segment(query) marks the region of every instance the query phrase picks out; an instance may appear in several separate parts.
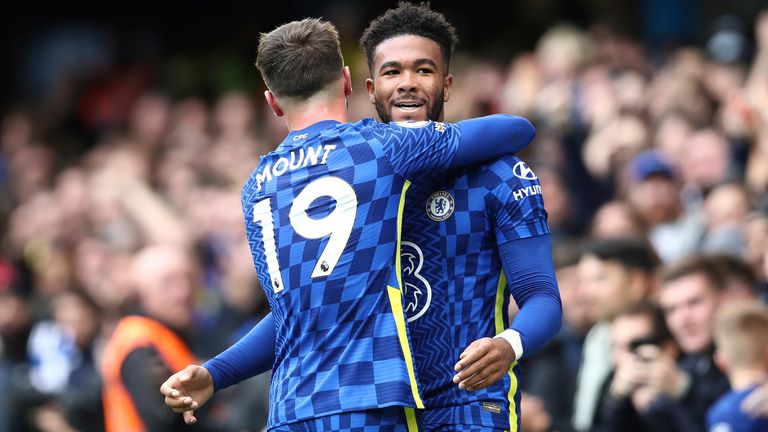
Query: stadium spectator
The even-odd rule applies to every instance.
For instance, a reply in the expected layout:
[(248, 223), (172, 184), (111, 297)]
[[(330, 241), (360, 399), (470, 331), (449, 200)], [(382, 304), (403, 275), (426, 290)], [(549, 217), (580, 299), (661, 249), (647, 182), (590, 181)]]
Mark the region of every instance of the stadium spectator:
[[(608, 391), (604, 393), (593, 430), (598, 431), (655, 431), (654, 418), (645, 418), (650, 405), (656, 398), (658, 384), (652, 385), (655, 381), (663, 376), (655, 372), (656, 366), (651, 361), (659, 362), (664, 367), (674, 367), (679, 352), (665, 323), (663, 312), (657, 305), (648, 301), (643, 301), (629, 306), (618, 314), (612, 323), (611, 328), (613, 372), (607, 381)], [(684, 430), (678, 424), (674, 430)]]
[[(552, 430), (567, 431), (572, 430), (571, 419), (577, 376), (581, 359), (583, 340), (593, 323), (586, 315), (586, 302), (581, 292), (578, 277), (579, 247), (575, 244), (567, 244), (557, 248), (553, 257), (563, 308), (563, 325), (558, 335), (538, 353), (524, 361), (520, 377), (520, 385), (523, 390), (522, 410), (540, 411), (540, 415), (534, 414), (534, 423), (543, 423), (543, 419), (548, 418)], [(523, 428), (527, 425), (527, 411), (523, 412)]]
[(742, 235), (742, 227), (750, 208), (749, 198), (743, 185), (732, 183), (717, 185), (708, 194), (704, 201), (704, 216), (706, 229), (699, 250), (703, 253), (713, 254), (718, 253), (724, 253), (740, 257), (745, 249), (745, 240)]
[(146, 247), (135, 256), (131, 268), (141, 314), (129, 315), (120, 320), (105, 349), (102, 371), (104, 378), (103, 398), (106, 432), (142, 430), (184, 430), (185, 426), (183, 419), (165, 408), (162, 397), (157, 390), (168, 375), (196, 361), (185, 339), (192, 326), (193, 298), (197, 289), (197, 268), (188, 253), (179, 247), (160, 245)]
[(721, 273), (707, 256), (692, 256), (666, 269), (659, 294), (659, 303), (664, 310), (667, 324), (683, 354), (679, 360), (676, 368), (664, 370), (666, 375), (664, 381), (669, 384), (659, 388), (659, 397), (650, 409), (663, 425), (665, 418), (668, 425), (674, 425), (671, 419), (685, 418), (699, 430), (704, 430), (706, 410), (729, 389), (727, 378), (715, 364), (712, 355), (714, 351), (713, 328), (715, 314), (720, 306), (727, 303), (730, 299), (724, 295), (725, 282)]
[(693, 132), (683, 149), (678, 161), (682, 180), (685, 186), (693, 192), (701, 194), (708, 192), (716, 186), (729, 179), (731, 164), (731, 152), (728, 143), (722, 133), (713, 128), (704, 128)]
[(31, 364), (30, 381), (35, 391), (39, 394), (40, 406), (35, 408), (33, 420), (37, 428), (44, 432), (65, 431), (97, 432), (104, 430), (104, 420), (101, 399), (102, 382), (96, 361), (97, 347), (100, 343), (101, 316), (97, 304), (80, 291), (70, 290), (56, 294), (51, 300), (51, 321), (40, 321), (32, 330), (29, 342), (28, 353)]
[(768, 272), (764, 266), (764, 262), (768, 262), (768, 214), (758, 211), (754, 211), (748, 215), (742, 227), (743, 232), (742, 235), (746, 242), (744, 254), (744, 258), (756, 276), (760, 289), (763, 294), (768, 290)]
[(649, 298), (656, 287), (655, 269), (659, 265), (658, 258), (648, 243), (640, 238), (598, 239), (586, 245), (578, 264), (579, 286), (587, 308), (587, 316), (594, 324), (585, 339), (575, 395), (573, 419), (574, 428), (579, 431), (590, 430), (597, 414), (603, 386), (612, 369), (611, 358), (611, 339), (610, 330), (611, 324), (618, 313), (629, 305)]
[(22, 431), (31, 427), (28, 411), (35, 404), (30, 404), (27, 396), (30, 392), (31, 386), (28, 373), (29, 363), (26, 353), (29, 337), (33, 323), (33, 318), (28, 295), (21, 287), (22, 276), (18, 267), (13, 265), (5, 259), (0, 258), (0, 325), (0, 383), (6, 391), (0, 392), (0, 431), (7, 432)]
[(726, 374), (730, 383), (731, 390), (720, 398), (707, 411), (707, 426), (711, 432), (722, 430), (741, 432), (768, 430), (768, 419), (751, 417), (741, 410), (740, 402), (768, 379), (768, 310), (764, 304), (756, 301), (747, 301), (730, 304), (718, 312), (714, 330), (716, 344), (715, 359), (718, 365)]
[(761, 293), (759, 282), (756, 274), (746, 261), (738, 257), (731, 255), (724, 254), (720, 255), (708, 255), (707, 257), (720, 274), (724, 285), (722, 296), (728, 302), (736, 300), (751, 300), (760, 295)]
[(659, 150), (649, 150), (638, 154), (630, 162), (628, 168), (627, 194), (630, 203), (648, 227), (648, 238), (664, 262), (672, 262), (693, 252), (697, 249), (704, 228), (700, 212), (686, 208), (681, 199), (681, 193), (674, 167), (667, 160)]
[(643, 237), (645, 233), (645, 228), (644, 223), (635, 209), (625, 202), (615, 200), (604, 204), (596, 211), (593, 219), (591, 231), (591, 236), (597, 238), (634, 236), (637, 237)]
[(577, 216), (573, 213), (572, 209), (575, 203), (568, 190), (561, 175), (551, 168), (546, 168), (547, 164), (543, 164), (543, 169), (537, 169), (537, 176), (539, 177), (543, 196), (546, 196), (545, 208), (548, 214), (548, 222), (554, 248), (570, 243), (575, 242), (579, 237), (583, 233), (584, 229), (576, 219)]

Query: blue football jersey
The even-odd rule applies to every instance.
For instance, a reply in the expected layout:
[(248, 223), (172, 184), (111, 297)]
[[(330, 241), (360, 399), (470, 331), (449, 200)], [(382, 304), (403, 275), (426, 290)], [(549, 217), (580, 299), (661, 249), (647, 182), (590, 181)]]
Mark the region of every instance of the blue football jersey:
[[(476, 405), (479, 411), (490, 413), (491, 423), (484, 426), (515, 430), (519, 413), (519, 395), (517, 383), (516, 362), (510, 373), (491, 387), (476, 391), (460, 390), (452, 380), (456, 372), (453, 368), (460, 355), (470, 343), (483, 337), (492, 337), (509, 327), (508, 308), (510, 290), (504, 277), (497, 245), (505, 242), (549, 233), (540, 185), (533, 171), (516, 156), (508, 156), (494, 162), (452, 171), (423, 182), (415, 182), (410, 188), (403, 221), (402, 262), (405, 307), (422, 394), (428, 411), (425, 415), (430, 423), (458, 424), (472, 421), (462, 408)], [(463, 407), (458, 410), (440, 410), (444, 407)], [(442, 414), (455, 418), (439, 418)]]
[(258, 276), (272, 309), (276, 328), (276, 354), (270, 393), (269, 427), (342, 412), (393, 406), (422, 407), (402, 304), (398, 253), (403, 206), (409, 177), (417, 173), (447, 169), (458, 147), (460, 131), (456, 125), (427, 121), (406, 127), (395, 124), (381, 124), (368, 119), (353, 124), (324, 121), (288, 135), (275, 151), (263, 156), (243, 188), (242, 201), (247, 236)]
[(756, 385), (745, 390), (735, 391), (730, 391), (724, 395), (716, 402), (710, 408), (707, 413), (707, 426), (709, 432), (757, 432), (768, 431), (768, 419), (751, 417), (740, 409), (741, 402), (755, 390)]

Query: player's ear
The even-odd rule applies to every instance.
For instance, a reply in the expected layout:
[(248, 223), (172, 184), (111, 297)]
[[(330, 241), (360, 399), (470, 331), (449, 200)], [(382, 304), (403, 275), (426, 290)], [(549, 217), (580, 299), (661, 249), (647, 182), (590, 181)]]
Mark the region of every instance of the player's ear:
[(443, 95), (444, 102), (448, 102), (450, 96), (452, 85), (452, 83), (453, 79), (452, 74), (448, 73), (445, 78), (443, 86), (444, 86), (444, 97)]
[(368, 92), (369, 96), (369, 99), (371, 104), (375, 104), (376, 100), (375, 95), (375, 87), (374, 83), (372, 79), (368, 78), (367, 80), (366, 78), (366, 88)]
[(351, 75), (350, 70), (348, 66), (344, 66), (343, 70), (344, 82), (344, 91), (345, 97), (351, 95), (353, 91), (351, 81)]
[(274, 113), (278, 117), (282, 117), (284, 114), (283, 110), (274, 95), (270, 90), (265, 90), (264, 95), (268, 104)]

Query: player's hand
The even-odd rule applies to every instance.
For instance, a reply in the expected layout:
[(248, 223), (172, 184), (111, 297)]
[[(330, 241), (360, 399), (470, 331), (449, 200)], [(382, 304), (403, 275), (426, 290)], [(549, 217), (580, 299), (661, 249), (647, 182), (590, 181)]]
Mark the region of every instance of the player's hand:
[(751, 417), (758, 418), (768, 418), (768, 383), (759, 386), (752, 391), (742, 402), (740, 406), (741, 410)]
[(206, 403), (212, 396), (214, 392), (214, 387), (212, 378), (208, 370), (203, 367), (194, 365), (191, 365), (173, 375), (164, 382), (160, 388), (160, 392), (165, 396), (165, 404), (170, 407), (177, 413), (182, 413), (186, 424), (190, 425), (196, 423), (197, 419), (194, 415), (194, 411)]
[(515, 355), (510, 343), (503, 339), (486, 337), (472, 342), (460, 356), (459, 360), (454, 369), (458, 372), (454, 377), (453, 381), (458, 384), (460, 389), (474, 391), (490, 386), (503, 377), (508, 371), (510, 366), (515, 359)]

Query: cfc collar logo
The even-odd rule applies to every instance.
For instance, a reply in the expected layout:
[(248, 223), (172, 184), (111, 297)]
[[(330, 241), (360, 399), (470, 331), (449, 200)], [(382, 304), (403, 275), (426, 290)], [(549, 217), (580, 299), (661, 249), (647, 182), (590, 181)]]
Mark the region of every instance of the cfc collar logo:
[(514, 165), (513, 170), (513, 174), (517, 177), (526, 180), (536, 180), (537, 177), (531, 168), (529, 168), (525, 162), (521, 161)]
[(439, 191), (432, 194), (427, 201), (426, 206), (426, 212), (429, 218), (438, 222), (446, 220), (453, 214), (455, 205), (453, 197), (447, 192), (443, 191)]

